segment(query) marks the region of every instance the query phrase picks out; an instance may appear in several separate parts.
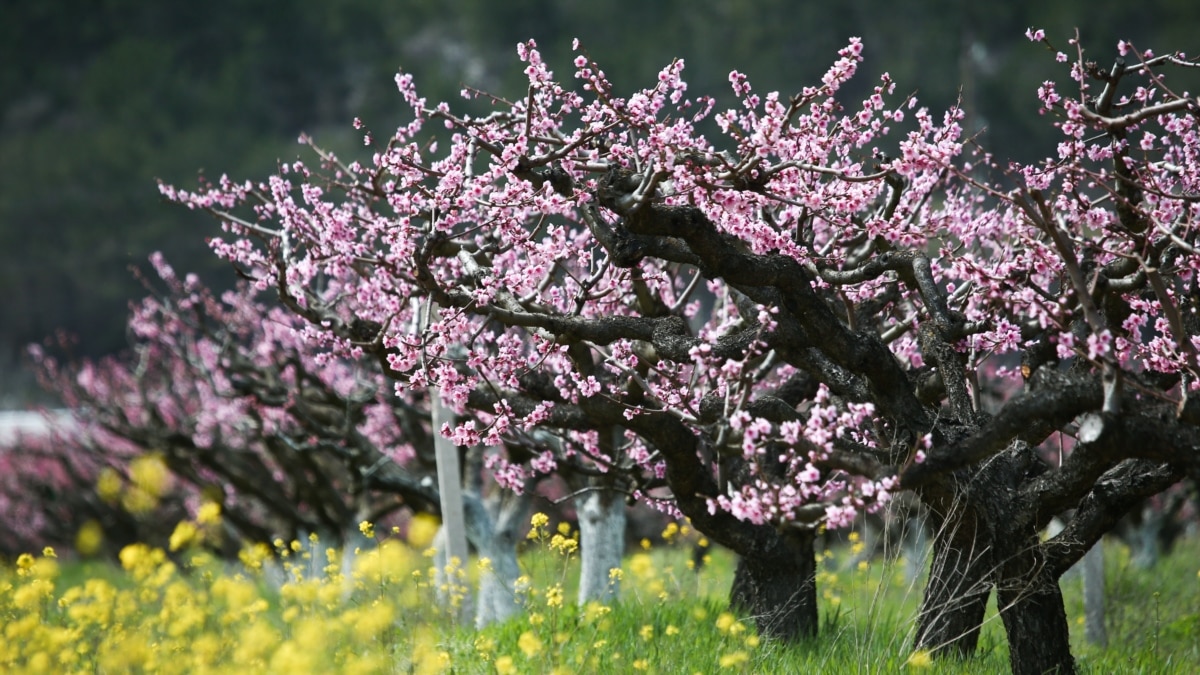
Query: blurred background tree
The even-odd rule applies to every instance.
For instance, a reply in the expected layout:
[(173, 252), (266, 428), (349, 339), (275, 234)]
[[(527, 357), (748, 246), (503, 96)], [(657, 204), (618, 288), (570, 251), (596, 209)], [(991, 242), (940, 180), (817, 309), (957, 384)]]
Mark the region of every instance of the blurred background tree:
[(757, 91), (792, 92), (818, 79), (849, 35), (862, 36), (868, 50), (864, 73), (849, 91), (852, 97), (869, 90), (881, 72), (891, 72), (901, 95), (914, 91), (934, 111), (962, 97), (971, 129), (985, 129), (984, 145), (1024, 160), (1053, 151), (1046, 125), (1037, 126), (1035, 90), (1053, 63), (1021, 36), (1027, 26), (1040, 27), (1065, 52), (1077, 26), (1096, 61), (1107, 66), (1117, 39), (1192, 53), (1200, 49), (1200, 4), (1184, 0), (975, 3), (935, 0), (904, 8), (883, 0), (852, 0), (840, 3), (782, 0), (614, 0), (602, 3), (573, 0), (400, 0), (384, 4), (370, 0), (215, 0), (209, 3), (169, 4), (122, 0), (62, 0), (42, 3), (0, 2), (0, 342), (0, 407), (18, 406), (32, 395), (32, 380), (17, 373), (21, 349), (60, 329), (80, 336), (80, 354), (96, 356), (121, 348), (128, 301), (143, 294), (127, 268), (161, 249), (182, 269), (196, 271), (218, 284), (231, 278), (203, 245), (212, 221), (162, 203), (154, 179), (189, 186), (199, 173), (257, 176), (302, 152), (294, 140), (304, 132), (346, 157), (361, 140), (350, 121), (357, 116), (382, 135), (401, 121), (392, 77), (399, 67), (413, 74), (430, 100), (453, 99), (465, 84), (512, 97), (523, 95), (523, 76), (514, 53), (516, 42), (534, 37), (562, 79), (571, 78), (570, 43), (576, 37), (619, 86), (639, 88), (675, 57), (685, 58), (692, 93), (725, 97), (729, 70), (745, 72)]

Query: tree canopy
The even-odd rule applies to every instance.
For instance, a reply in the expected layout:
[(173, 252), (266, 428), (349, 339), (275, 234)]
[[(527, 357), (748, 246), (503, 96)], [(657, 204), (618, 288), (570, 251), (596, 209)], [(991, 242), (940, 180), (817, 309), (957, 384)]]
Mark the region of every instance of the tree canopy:
[[(1111, 67), (1094, 63), (1076, 38), (1055, 45), (1030, 28), (1029, 41), (1047, 46), (1066, 78), (1036, 86), (1041, 112), (1059, 139), (1045, 159), (1029, 162), (991, 155), (966, 132), (964, 104), (931, 110), (881, 74), (857, 100), (846, 94), (863, 64), (864, 43), (853, 37), (822, 76), (788, 94), (759, 90), (742, 71), (730, 72), (731, 106), (690, 90), (683, 59), (670, 60), (650, 87), (625, 97), (578, 43), (569, 78), (555, 75), (533, 40), (517, 48), (527, 84), (516, 98), (464, 91), (484, 113), (422, 98), (410, 73), (394, 78), (411, 115), (394, 133), (360, 127), (371, 161), (345, 161), (314, 145), (316, 161), (288, 162), (264, 182), (222, 178), (192, 191), (163, 184), (166, 197), (218, 217), (226, 234), (209, 244), (261, 290), (274, 289), (284, 307), (308, 322), (299, 332), (310, 346), (349, 358), (374, 357), (399, 394), (436, 388), (461, 419), (438, 430), (459, 445), (492, 444), (536, 431), (554, 435), (568, 452), (617, 475), (631, 494), (687, 516), (700, 531), (742, 555), (730, 601), (753, 612), (765, 634), (794, 637), (816, 631), (812, 535), (885, 503), (898, 488), (917, 492), (938, 528), (934, 564), (917, 633), (918, 646), (963, 654), (973, 651), (988, 594), (997, 591), (1016, 672), (1073, 671), (1058, 579), (1131, 506), (1197, 470), (1197, 388), (1200, 153), (1196, 100), (1175, 82), (1199, 66), (1180, 53), (1155, 54), (1120, 41)], [(1039, 535), (1051, 517), (1073, 508), (1065, 531), (1044, 542)], [(554, 471), (512, 463), (498, 472)], [(450, 134), (437, 140), (425, 132), (435, 124)], [(1055, 465), (1043, 453), (1070, 449)]]
[(736, 66), (763, 90), (791, 91), (821, 75), (826, 59), (852, 35), (862, 35), (870, 57), (866, 82), (885, 70), (934, 109), (946, 109), (962, 94), (967, 133), (986, 127), (991, 147), (1007, 147), (1028, 161), (1049, 138), (1016, 82), (1043, 81), (1049, 73), (1038, 49), (1011, 41), (1027, 24), (1043, 25), (1061, 43), (1077, 25), (1099, 45), (1118, 40), (1188, 49), (1196, 11), (1192, 3), (1168, 2), (1140, 5), (1061, 3), (925, 3), (898, 13), (882, 2), (827, 3), (620, 2), (603, 5), (546, 0), (494, 4), (476, 1), (375, 3), (353, 0), (300, 4), (266, 0), (163, 7), (119, 0), (99, 3), (68, 0), (49, 4), (14, 3), (5, 8), (0, 44), (0, 245), (7, 254), (0, 274), (0, 362), (60, 328), (87, 337), (78, 348), (96, 356), (121, 348), (125, 305), (141, 291), (127, 270), (155, 250), (210, 280), (219, 279), (193, 233), (205, 226), (185, 212), (164, 208), (154, 191), (154, 179), (187, 183), (198, 169), (255, 175), (299, 154), (293, 143), (302, 132), (318, 135), (327, 148), (356, 155), (348, 122), (356, 116), (383, 130), (400, 122), (387, 84), (398, 66), (416, 75), (427, 97), (451, 99), (465, 83), (513, 98), (523, 95), (524, 79), (510, 57), (515, 43), (536, 37), (550, 61), (570, 59), (570, 38), (578, 37), (620, 87), (645, 81), (674, 57), (686, 58), (692, 91), (727, 99), (726, 74)]

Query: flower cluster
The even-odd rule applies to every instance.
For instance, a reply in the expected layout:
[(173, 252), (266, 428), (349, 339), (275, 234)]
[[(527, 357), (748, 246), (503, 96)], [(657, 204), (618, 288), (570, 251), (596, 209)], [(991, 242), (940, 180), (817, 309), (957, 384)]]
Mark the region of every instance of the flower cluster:
[[(355, 555), (351, 564), (343, 568), (338, 551), (324, 550), (315, 538), (307, 542), (280, 543), (274, 552), (248, 551), (242, 557), (252, 563), (242, 571), (225, 572), (225, 565), (196, 548), (177, 563), (162, 550), (137, 543), (119, 553), (123, 573), (90, 577), (59, 590), (54, 585), (61, 571), (51, 549), (38, 558), (26, 554), (17, 561), (14, 578), (6, 571), (0, 587), (0, 611), (8, 628), (0, 659), (6, 672), (86, 671), (223, 672), (229, 669), (313, 672), (336, 667), (341, 672), (381, 672), (399, 669), (425, 673), (444, 672), (450, 664), (450, 654), (438, 646), (430, 629), (438, 617), (429, 613), (428, 588), (410, 575), (420, 567), (421, 557), (394, 541)], [(210, 524), (215, 513), (206, 507), (199, 524)]]

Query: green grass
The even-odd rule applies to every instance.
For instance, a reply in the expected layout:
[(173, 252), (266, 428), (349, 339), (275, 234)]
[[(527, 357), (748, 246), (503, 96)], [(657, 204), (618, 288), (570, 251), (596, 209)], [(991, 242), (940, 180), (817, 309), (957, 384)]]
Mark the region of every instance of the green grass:
[[(578, 560), (532, 541), (521, 562), (530, 582), (529, 613), (478, 632), (454, 621), (430, 574), (429, 558), (394, 542), (376, 552), (364, 550), (353, 573), (342, 579), (333, 566), (325, 578), (302, 581), (298, 575), (279, 589), (253, 567), (266, 553), (247, 556), (251, 569), (225, 564), (198, 553), (181, 554), (178, 567), (146, 548), (126, 557), (126, 568), (31, 557), (0, 571), (0, 670), (7, 672), (117, 672), (606, 673), (827, 673), (1008, 673), (1008, 649), (1001, 621), (990, 606), (976, 656), (968, 661), (909, 662), (923, 580), (906, 581), (903, 564), (881, 561), (855, 566), (849, 548), (827, 553), (820, 562), (821, 634), (815, 640), (789, 645), (757, 640), (751, 621), (728, 614), (725, 604), (734, 566), (734, 556), (715, 549), (701, 572), (690, 569), (690, 548), (666, 546), (632, 553), (624, 562), (619, 600), (609, 605), (573, 606)], [(1200, 659), (1200, 540), (1187, 540), (1151, 571), (1131, 567), (1127, 550), (1115, 541), (1105, 544), (1110, 648), (1100, 648), (1083, 642), (1081, 580), (1068, 577), (1063, 586), (1075, 654), (1084, 673), (1192, 673)], [(289, 549), (286, 568), (313, 571), (305, 545)]]
[(1087, 644), (1083, 637), (1083, 603), (1080, 579), (1068, 579), (1063, 585), (1067, 615), (1071, 622), (1073, 651), (1081, 665), (1093, 672), (1196, 673), (1200, 668), (1200, 539), (1190, 538), (1181, 543), (1152, 569), (1137, 569), (1131, 565), (1129, 549), (1112, 541), (1105, 548), (1107, 630), (1109, 647), (1104, 649)]
[[(937, 661), (926, 669), (909, 665), (924, 577), (907, 582), (904, 564), (877, 560), (860, 569), (849, 564), (850, 553), (845, 549), (827, 554), (817, 580), (822, 632), (816, 641), (788, 646), (765, 643), (748, 651), (744, 672), (806, 672), (879, 673), (921, 671), (933, 673), (1008, 673), (1008, 644), (992, 595), (975, 656), (967, 661)], [(1131, 567), (1128, 549), (1115, 540), (1105, 543), (1108, 648), (1088, 644), (1084, 639), (1082, 581), (1078, 575), (1069, 575), (1061, 584), (1070, 625), (1073, 651), (1082, 673), (1195, 673), (1200, 660), (1200, 539), (1187, 539), (1151, 571)], [(689, 636), (682, 652), (670, 643), (654, 646), (660, 667), (649, 672), (711, 672), (719, 667), (719, 657), (738, 647), (710, 620), (722, 614), (735, 560), (728, 552), (714, 551), (709, 567), (698, 575), (686, 569), (688, 550), (665, 548), (648, 552), (672, 600), (657, 604), (643, 583), (628, 584), (621, 602), (613, 606), (610, 620), (626, 651), (637, 651), (636, 628), (651, 623), (660, 636), (662, 620), (687, 621)], [(520, 619), (494, 631), (506, 636), (537, 628)], [(536, 554), (525, 557), (536, 568), (554, 566)], [(608, 672), (638, 672), (627, 666), (607, 668)], [(571, 652), (572, 640), (564, 651)]]

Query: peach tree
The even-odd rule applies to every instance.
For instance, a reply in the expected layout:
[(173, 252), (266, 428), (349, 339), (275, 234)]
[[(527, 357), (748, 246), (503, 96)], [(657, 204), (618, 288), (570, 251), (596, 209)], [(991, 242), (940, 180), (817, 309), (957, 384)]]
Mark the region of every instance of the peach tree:
[[(862, 43), (853, 38), (821, 80), (790, 95), (757, 92), (742, 73), (729, 74), (737, 105), (721, 111), (713, 98), (689, 95), (680, 59), (662, 69), (654, 86), (623, 97), (582, 49), (569, 79), (555, 78), (532, 42), (518, 46), (529, 87), (515, 98), (464, 90), (489, 112), (472, 116), (421, 98), (408, 74), (395, 79), (413, 118), (393, 133), (374, 135), (358, 120), (371, 160), (348, 163), (314, 145), (315, 160), (288, 162), (263, 183), (223, 178), (193, 191), (162, 185), (166, 197), (217, 216), (225, 232), (211, 247), (306, 324), (300, 330), (313, 350), (376, 359), (398, 393), (435, 389), (458, 418), (438, 431), (462, 447), (538, 437), (547, 449), (534, 464), (500, 456), (491, 467), (507, 483), (568, 466), (591, 472), (587, 489), (626, 495), (688, 517), (698, 530), (741, 555), (730, 601), (756, 616), (763, 633), (789, 638), (816, 633), (813, 536), (882, 506), (898, 488), (917, 491), (935, 524), (934, 566), (917, 630), (917, 646), (945, 654), (973, 652), (987, 596), (996, 589), (1016, 671), (1073, 670), (1058, 579), (1132, 504), (1196, 469), (1197, 288), (1200, 169), (1195, 97), (1167, 86), (1166, 70), (1196, 66), (1182, 55), (1155, 56), (1121, 44), (1125, 57), (1109, 70), (1088, 61), (1074, 39), (1068, 63), (1073, 92), (1045, 82), (1037, 96), (1064, 137), (1050, 158), (1031, 164), (1003, 163), (964, 135), (962, 110), (929, 111), (884, 75), (861, 101), (850, 101), (844, 87), (862, 63)], [(1066, 436), (1078, 441), (1059, 466), (1047, 464), (1037, 450)], [(1053, 515), (1074, 509), (1063, 533), (1043, 543), (1037, 535)]]

